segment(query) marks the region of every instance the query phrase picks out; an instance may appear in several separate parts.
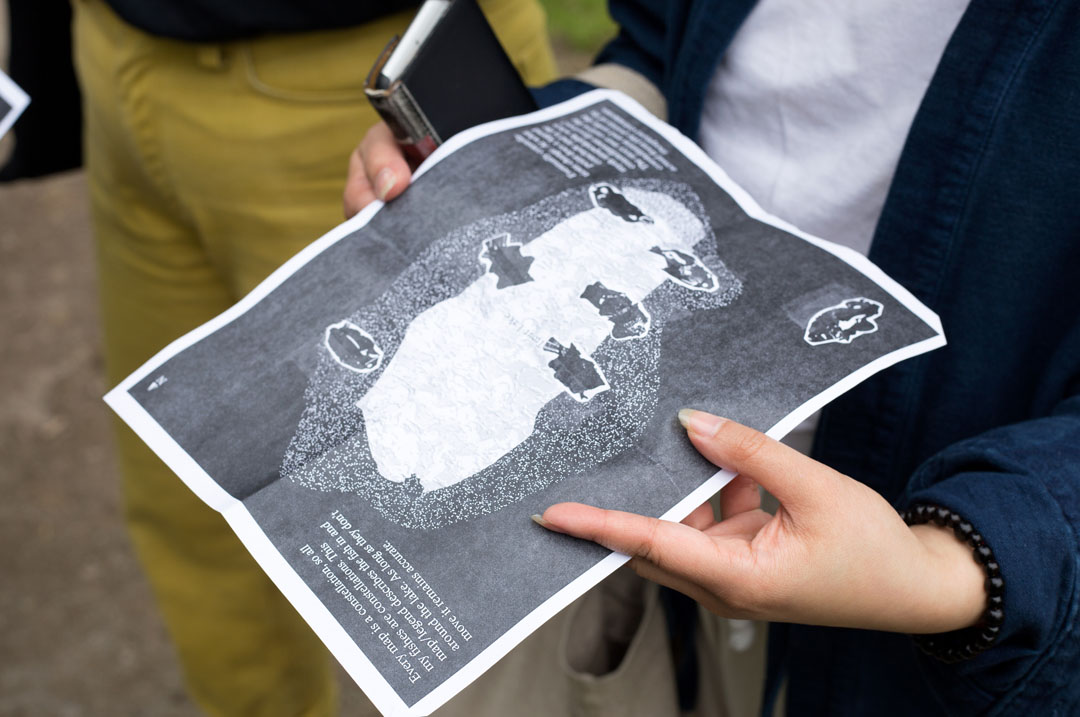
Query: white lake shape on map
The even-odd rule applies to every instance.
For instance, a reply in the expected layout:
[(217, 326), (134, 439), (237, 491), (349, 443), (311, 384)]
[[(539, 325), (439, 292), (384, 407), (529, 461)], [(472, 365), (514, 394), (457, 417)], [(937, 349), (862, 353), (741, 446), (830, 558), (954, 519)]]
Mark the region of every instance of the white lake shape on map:
[[(600, 206), (573, 216), (523, 246), (511, 237), (500, 238), (498, 243), (515, 249), (530, 279), (511, 285), (492, 272), (483, 243), (477, 245), (478, 261), (488, 272), (457, 295), (425, 310), (411, 322), (398, 349), (382, 375), (357, 405), (362, 409), (370, 452), (383, 478), (401, 483), (414, 474), (425, 491), (451, 486), (488, 467), (531, 435), (538, 412), (564, 391), (579, 401), (588, 401), (606, 389), (606, 385), (574, 396), (549, 365), (556, 356), (544, 347), (551, 338), (587, 357), (612, 333), (613, 325), (581, 293), (594, 281), (623, 294), (637, 304), (665, 281), (674, 281), (666, 259), (653, 248), (677, 250), (696, 259), (691, 246), (704, 235), (700, 220), (680, 203), (664, 194), (627, 188), (624, 197), (647, 214), (647, 218), (629, 221)], [(702, 264), (714, 290), (719, 282)]]

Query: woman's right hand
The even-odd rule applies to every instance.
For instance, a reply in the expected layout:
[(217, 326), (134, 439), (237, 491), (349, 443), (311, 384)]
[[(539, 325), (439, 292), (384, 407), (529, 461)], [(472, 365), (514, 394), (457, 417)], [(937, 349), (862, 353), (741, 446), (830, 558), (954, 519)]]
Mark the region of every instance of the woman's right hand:
[(345, 216), (349, 219), (374, 200), (388, 201), (400, 195), (410, 183), (412, 171), (387, 124), (381, 121), (369, 129), (362, 140), (351, 154), (343, 199)]

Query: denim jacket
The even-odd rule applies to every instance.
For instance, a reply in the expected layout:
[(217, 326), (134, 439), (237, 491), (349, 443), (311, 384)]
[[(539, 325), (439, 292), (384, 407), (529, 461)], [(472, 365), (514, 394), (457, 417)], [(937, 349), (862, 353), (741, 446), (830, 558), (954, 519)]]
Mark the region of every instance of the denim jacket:
[[(943, 504), (969, 519), (994, 551), (1005, 579), (1005, 622), (994, 646), (972, 659), (949, 665), (919, 653), (909, 636), (871, 631), (787, 625), (771, 626), (765, 709), (768, 714), (782, 679), (788, 680), (788, 710), (791, 715), (987, 714), (1080, 715), (1080, 544), (1080, 16), (1080, 0), (973, 0), (948, 45), (912, 125), (870, 249), (870, 258), (941, 316), (949, 346), (900, 364), (863, 383), (826, 408), (815, 439), (814, 457), (870, 485), (900, 509), (916, 501)], [(706, 90), (721, 55), (753, 5), (753, 0), (612, 0), (611, 11), (621, 31), (597, 59), (630, 67), (653, 82), (666, 97), (669, 123), (696, 138)], [(583, 89), (564, 82), (539, 95), (549, 101)]]

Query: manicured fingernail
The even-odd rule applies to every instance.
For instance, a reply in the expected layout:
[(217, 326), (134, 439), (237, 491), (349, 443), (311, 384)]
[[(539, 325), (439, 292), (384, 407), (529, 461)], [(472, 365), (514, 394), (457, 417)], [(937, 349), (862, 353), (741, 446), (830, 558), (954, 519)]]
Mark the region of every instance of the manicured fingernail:
[(678, 413), (678, 419), (684, 428), (689, 431), (704, 437), (710, 437), (714, 436), (725, 419), (705, 412), (693, 409), (683, 408)]
[(549, 522), (544, 519), (540, 514), (534, 514), (530, 516), (534, 522), (546, 528), (549, 526)]
[(377, 197), (380, 201), (384, 201), (391, 190), (394, 186), (396, 181), (396, 177), (392, 169), (388, 168), (384, 168), (376, 176), (375, 188)]

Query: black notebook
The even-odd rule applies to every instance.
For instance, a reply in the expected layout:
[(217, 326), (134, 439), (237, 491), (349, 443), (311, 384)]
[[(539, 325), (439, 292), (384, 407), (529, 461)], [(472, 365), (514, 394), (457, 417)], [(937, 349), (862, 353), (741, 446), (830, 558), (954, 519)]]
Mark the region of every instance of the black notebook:
[(418, 163), (444, 141), (460, 131), (484, 122), (537, 110), (535, 102), (474, 0), (427, 0), (403, 36), (392, 40), (373, 67), (366, 81), (366, 92), (374, 107), (388, 124), (410, 160)]

